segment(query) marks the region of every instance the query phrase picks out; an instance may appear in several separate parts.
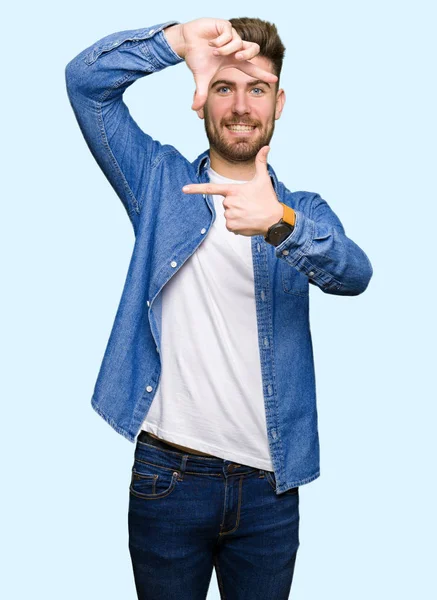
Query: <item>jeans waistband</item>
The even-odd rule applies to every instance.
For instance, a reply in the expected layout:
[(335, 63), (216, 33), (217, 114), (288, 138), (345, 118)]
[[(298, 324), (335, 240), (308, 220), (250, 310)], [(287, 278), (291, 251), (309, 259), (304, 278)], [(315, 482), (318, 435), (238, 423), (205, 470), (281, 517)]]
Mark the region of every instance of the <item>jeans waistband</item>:
[(180, 450), (174, 447), (152, 437), (146, 431), (142, 430), (138, 436), (135, 452), (135, 458), (146, 463), (149, 462), (184, 472), (186, 470), (197, 473), (221, 474), (244, 474), (261, 470), (253, 467), (217, 457), (205, 457)]

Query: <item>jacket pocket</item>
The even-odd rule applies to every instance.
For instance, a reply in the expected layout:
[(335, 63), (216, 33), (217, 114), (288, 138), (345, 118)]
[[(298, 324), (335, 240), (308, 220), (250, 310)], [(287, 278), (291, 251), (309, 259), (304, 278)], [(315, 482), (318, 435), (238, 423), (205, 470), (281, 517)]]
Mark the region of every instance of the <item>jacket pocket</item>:
[(299, 271), (294, 267), (281, 260), (281, 273), (283, 290), (287, 293), (299, 296), (309, 296), (309, 281), (307, 276)]

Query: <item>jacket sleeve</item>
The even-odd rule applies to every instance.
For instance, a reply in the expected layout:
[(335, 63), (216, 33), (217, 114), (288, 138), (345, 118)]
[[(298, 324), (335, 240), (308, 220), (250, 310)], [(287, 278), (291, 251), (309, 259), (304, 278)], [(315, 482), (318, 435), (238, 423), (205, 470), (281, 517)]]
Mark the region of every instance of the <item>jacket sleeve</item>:
[(338, 217), (323, 198), (318, 194), (312, 194), (308, 204), (309, 216), (306, 210), (294, 209), (296, 217), (294, 230), (275, 250), (276, 256), (285, 261), (291, 266), (308, 276), (309, 282), (317, 286), (324, 292), (329, 294), (349, 296), (358, 295), (365, 291), (373, 274), (373, 269), (370, 261), (366, 254), (356, 243), (346, 236), (344, 228)]
[(179, 21), (170, 21), (149, 28), (123, 31), (108, 35), (81, 52), (66, 65), (65, 72), (67, 94), (81, 131), (92, 154), (111, 185), (121, 200), (136, 232), (143, 197), (154, 168), (166, 152), (178, 152), (171, 146), (162, 144), (143, 132), (131, 116), (123, 98), (124, 91), (138, 79), (184, 61), (169, 45), (162, 30)]

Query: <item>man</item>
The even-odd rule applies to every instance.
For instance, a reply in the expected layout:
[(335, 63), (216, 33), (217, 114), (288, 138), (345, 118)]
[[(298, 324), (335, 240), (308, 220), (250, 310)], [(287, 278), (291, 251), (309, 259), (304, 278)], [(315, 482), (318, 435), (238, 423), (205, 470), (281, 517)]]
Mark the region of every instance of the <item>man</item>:
[[(346, 235), (342, 223), (319, 193), (288, 191), (266, 160), (275, 124), (285, 105), (285, 93), (278, 85), (285, 50), (274, 25), (259, 19), (199, 19), (183, 24), (173, 21), (143, 29), (113, 33), (86, 49), (66, 66), (66, 80), (70, 102), (89, 148), (124, 205), (135, 231), (135, 244), (123, 292), (92, 397), (92, 407), (118, 432), (136, 444), (129, 499), (129, 547), (139, 599), (205, 599), (214, 565), (222, 598), (284, 600), (289, 597), (299, 540), (299, 487), (320, 475), (314, 366), (309, 320), (309, 282), (327, 294), (350, 296), (364, 292), (373, 271), (367, 255)], [(126, 88), (139, 78), (184, 61), (194, 75), (196, 87), (192, 108), (203, 119), (210, 147), (191, 163), (172, 145), (162, 145), (138, 128), (122, 98)]]

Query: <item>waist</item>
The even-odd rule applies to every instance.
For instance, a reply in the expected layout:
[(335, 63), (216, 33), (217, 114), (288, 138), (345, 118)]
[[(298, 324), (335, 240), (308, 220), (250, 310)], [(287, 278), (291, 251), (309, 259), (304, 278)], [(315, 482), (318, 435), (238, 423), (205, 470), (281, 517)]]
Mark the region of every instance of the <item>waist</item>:
[(182, 451), (202, 456), (206, 456), (213, 457), (213, 455), (205, 453), (189, 448), (162, 439), (149, 432), (147, 432), (148, 435), (159, 441), (175, 448)]

